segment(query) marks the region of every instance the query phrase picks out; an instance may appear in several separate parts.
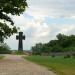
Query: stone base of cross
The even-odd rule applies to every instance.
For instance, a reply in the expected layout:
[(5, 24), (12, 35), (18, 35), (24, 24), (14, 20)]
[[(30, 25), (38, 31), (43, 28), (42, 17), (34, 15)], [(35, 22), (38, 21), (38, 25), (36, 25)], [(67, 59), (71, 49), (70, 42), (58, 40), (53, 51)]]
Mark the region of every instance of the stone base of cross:
[(23, 41), (21, 40), (25, 40), (25, 35), (24, 37), (23, 32), (19, 32), (19, 35), (16, 36), (16, 40), (19, 40), (18, 47), (18, 51), (23, 51)]

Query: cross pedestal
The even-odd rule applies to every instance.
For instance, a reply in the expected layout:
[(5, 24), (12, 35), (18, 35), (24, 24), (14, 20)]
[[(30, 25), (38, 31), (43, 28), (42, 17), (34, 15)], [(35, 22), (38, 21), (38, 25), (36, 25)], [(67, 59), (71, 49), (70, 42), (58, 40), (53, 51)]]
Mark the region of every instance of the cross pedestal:
[(16, 40), (19, 40), (18, 47), (18, 51), (23, 51), (23, 41), (21, 40), (25, 40), (25, 35), (24, 37), (23, 32), (19, 32), (19, 35), (16, 36)]

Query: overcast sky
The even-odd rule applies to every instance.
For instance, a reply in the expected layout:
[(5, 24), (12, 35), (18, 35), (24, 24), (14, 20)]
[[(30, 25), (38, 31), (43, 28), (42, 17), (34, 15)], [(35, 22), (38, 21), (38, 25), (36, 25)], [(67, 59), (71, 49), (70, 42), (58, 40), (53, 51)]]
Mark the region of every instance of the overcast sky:
[[(75, 34), (75, 0), (27, 0), (28, 4), (28, 7), (24, 13), (19, 16), (12, 16), (12, 18), (14, 22), (17, 27), (20, 27), (21, 31), (23, 31), (23, 33), (26, 37), (26, 40), (23, 41), (24, 50), (28, 50), (31, 49), (31, 46), (35, 45), (35, 44), (40, 42), (45, 43), (53, 39), (55, 39), (55, 38), (58, 33), (62, 33), (68, 35)], [(12, 36), (6, 40), (5, 41), (10, 47), (12, 49), (17, 50), (18, 46), (18, 41), (16, 39), (16, 34)]]

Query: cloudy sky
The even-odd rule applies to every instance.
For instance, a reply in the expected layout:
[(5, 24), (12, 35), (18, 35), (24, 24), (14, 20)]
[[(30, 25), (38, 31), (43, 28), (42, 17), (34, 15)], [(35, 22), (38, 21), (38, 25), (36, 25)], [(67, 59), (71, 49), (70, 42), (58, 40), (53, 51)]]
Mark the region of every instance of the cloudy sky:
[[(24, 50), (28, 50), (31, 49), (31, 46), (35, 45), (35, 44), (40, 42), (45, 43), (51, 40), (57, 38), (55, 37), (58, 33), (62, 33), (68, 35), (75, 34), (75, 0), (27, 0), (28, 4), (28, 7), (24, 13), (19, 16), (13, 16), (12, 18), (14, 22), (17, 27), (20, 27), (21, 30), (19, 31), (23, 31), (24, 35), (26, 36), (26, 40), (24, 42), (23, 40)], [(19, 35), (17, 34), (16, 34), (12, 36), (8, 39), (4, 41), (12, 48), (10, 49), (14, 49), (17, 50), (18, 44), (18, 40), (16, 40), (16, 35)]]

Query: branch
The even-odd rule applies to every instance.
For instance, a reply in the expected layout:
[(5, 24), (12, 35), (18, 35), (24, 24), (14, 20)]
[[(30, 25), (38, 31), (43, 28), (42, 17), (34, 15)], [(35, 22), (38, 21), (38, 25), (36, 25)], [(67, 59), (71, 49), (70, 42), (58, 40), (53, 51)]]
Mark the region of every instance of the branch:
[(11, 18), (7, 16), (7, 15), (2, 13), (1, 11), (0, 14), (0, 19), (3, 19), (12, 23), (10, 24), (13, 25), (14, 23), (11, 19)]

